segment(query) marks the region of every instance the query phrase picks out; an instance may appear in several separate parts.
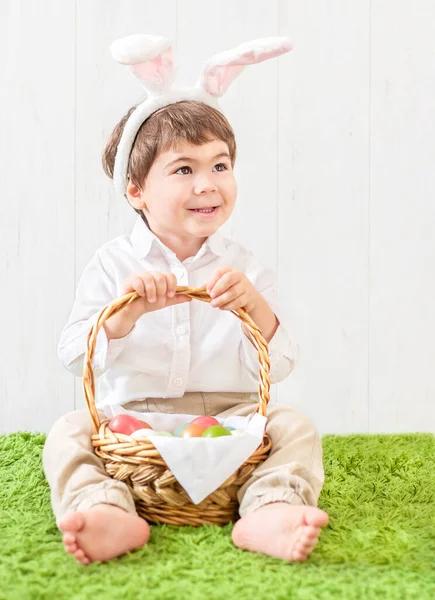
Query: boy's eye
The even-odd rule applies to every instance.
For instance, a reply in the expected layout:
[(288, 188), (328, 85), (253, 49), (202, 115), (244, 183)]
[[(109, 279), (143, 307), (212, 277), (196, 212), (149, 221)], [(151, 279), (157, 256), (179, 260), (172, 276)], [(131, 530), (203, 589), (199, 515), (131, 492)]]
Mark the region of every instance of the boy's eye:
[[(192, 169), (188, 166), (182, 166), (184, 167), (179, 167), (181, 168), (177, 170), (176, 173), (178, 173), (183, 170), (186, 169)], [(187, 174), (185, 173), (180, 173), (183, 174)]]
[[(180, 173), (181, 174), (187, 174), (189, 173), (183, 172), (185, 169), (192, 170), (190, 166), (182, 166), (184, 167), (180, 167), (176, 172), (176, 174)], [(227, 170), (227, 166), (223, 163), (218, 163), (220, 164), (215, 165), (215, 167), (221, 167), (223, 168), (219, 168), (218, 171), (219, 172), (226, 170)]]

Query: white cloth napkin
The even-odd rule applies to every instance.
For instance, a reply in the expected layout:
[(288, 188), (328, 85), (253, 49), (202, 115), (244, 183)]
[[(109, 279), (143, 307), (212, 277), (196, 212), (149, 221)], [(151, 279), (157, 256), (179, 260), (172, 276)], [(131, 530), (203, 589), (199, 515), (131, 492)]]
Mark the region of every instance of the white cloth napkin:
[[(225, 418), (215, 417), (221, 425), (234, 427), (245, 431), (244, 435), (234, 436), (224, 436), (216, 438), (185, 438), (154, 436), (149, 439), (159, 452), (173, 474), (189, 496), (194, 504), (198, 504), (205, 498), (214, 491), (229, 477), (251, 456), (262, 441), (267, 419), (256, 413), (248, 417), (233, 416)], [(106, 405), (103, 409), (107, 417), (111, 418), (118, 414), (128, 414), (146, 422), (156, 431), (167, 431), (172, 433), (178, 426), (191, 421), (199, 415), (150, 413), (144, 413), (125, 410), (122, 406)]]

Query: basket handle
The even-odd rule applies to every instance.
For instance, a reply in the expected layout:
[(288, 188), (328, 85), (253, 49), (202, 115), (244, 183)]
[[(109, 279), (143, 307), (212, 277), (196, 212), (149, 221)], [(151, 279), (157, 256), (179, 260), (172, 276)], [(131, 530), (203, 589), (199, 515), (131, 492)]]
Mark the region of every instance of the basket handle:
[[(87, 346), (84, 363), (83, 385), (86, 403), (91, 417), (93, 433), (97, 434), (101, 424), (95, 404), (95, 381), (92, 365), (96, 344), (97, 335), (106, 320), (140, 297), (141, 296), (135, 291), (126, 294), (116, 299), (110, 304), (101, 310), (96, 321), (88, 333)], [(259, 402), (255, 412), (259, 412), (262, 416), (266, 416), (266, 411), (270, 398), (270, 363), (268, 355), (268, 345), (261, 332), (244, 308), (230, 311), (244, 323), (248, 331), (248, 337), (257, 350), (260, 365), (259, 376)], [(183, 294), (200, 301), (211, 303), (211, 298), (204, 288), (194, 288), (186, 286), (179, 286), (175, 289), (177, 294)]]

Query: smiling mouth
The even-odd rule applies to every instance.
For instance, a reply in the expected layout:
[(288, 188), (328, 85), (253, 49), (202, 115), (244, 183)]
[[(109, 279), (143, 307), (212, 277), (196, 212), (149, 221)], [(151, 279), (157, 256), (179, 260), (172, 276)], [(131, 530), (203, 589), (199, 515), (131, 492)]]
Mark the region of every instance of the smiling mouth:
[(215, 207), (206, 208), (192, 209), (188, 209), (192, 212), (208, 215), (214, 214), (218, 210), (219, 206), (215, 206)]

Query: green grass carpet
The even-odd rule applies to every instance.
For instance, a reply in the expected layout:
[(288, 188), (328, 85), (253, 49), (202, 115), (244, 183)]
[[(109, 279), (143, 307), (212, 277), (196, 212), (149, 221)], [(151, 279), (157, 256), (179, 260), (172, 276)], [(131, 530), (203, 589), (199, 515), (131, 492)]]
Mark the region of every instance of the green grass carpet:
[(287, 564), (278, 560), (236, 549), (231, 542), (231, 527), (176, 528), (165, 526), (153, 526), (151, 541), (146, 547), (107, 563), (96, 563), (88, 567), (78, 565), (73, 558), (65, 553), (50, 507), (49, 492), (41, 466), (41, 453), (45, 438), (42, 434), (19, 433), (0, 437), (0, 600), (70, 599), (79, 600), (185, 600), (215, 600), (364, 599), (435, 599), (435, 437), (429, 434), (325, 436), (323, 440), (326, 482), (318, 505), (330, 514), (330, 521), (311, 557), (305, 563)]

